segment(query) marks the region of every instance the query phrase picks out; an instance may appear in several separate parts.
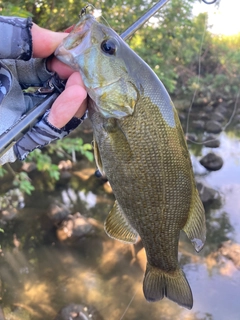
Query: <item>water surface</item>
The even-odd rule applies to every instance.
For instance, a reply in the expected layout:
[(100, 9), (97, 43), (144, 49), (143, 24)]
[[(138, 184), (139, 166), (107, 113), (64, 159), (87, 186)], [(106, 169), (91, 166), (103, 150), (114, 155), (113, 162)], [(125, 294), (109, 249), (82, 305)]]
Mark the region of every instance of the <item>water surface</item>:
[[(18, 208), (8, 208), (8, 215), (2, 215), (1, 226), (5, 231), (1, 235), (0, 291), (1, 307), (7, 319), (42, 319), (47, 320), (53, 319), (62, 308), (71, 303), (84, 304), (96, 308), (104, 319), (109, 320), (127, 319), (132, 320), (226, 320), (240, 319), (240, 272), (232, 261), (218, 254), (221, 243), (229, 239), (240, 245), (240, 142), (236, 135), (223, 132), (220, 136), (221, 146), (214, 151), (224, 159), (224, 164), (221, 170), (210, 173), (199, 164), (199, 159), (208, 152), (210, 148), (202, 148), (197, 154), (193, 149), (192, 157), (193, 165), (197, 180), (218, 191), (219, 198), (206, 204), (207, 232), (206, 245), (200, 254), (195, 253), (190, 241), (182, 234), (179, 247), (179, 259), (193, 292), (194, 300), (193, 310), (189, 311), (166, 299), (156, 303), (145, 302), (142, 291), (142, 282), (145, 266), (145, 257), (140, 245), (137, 245), (134, 252), (133, 247), (108, 238), (103, 232), (103, 223), (114, 202), (114, 198), (106, 183), (91, 175), (82, 175), (86, 162), (82, 162), (73, 169), (74, 173), (61, 181), (52, 192), (38, 190), (31, 196), (24, 197), (19, 193), (15, 196), (19, 201), (12, 205)], [(72, 214), (79, 212), (86, 217), (94, 218), (99, 224), (96, 231), (85, 237), (64, 241), (59, 240), (61, 233), (56, 223), (51, 218), (52, 204), (64, 207), (66, 211)], [(94, 172), (95, 166), (88, 163), (87, 167), (90, 173)], [(7, 192), (4, 188), (1, 197)]]

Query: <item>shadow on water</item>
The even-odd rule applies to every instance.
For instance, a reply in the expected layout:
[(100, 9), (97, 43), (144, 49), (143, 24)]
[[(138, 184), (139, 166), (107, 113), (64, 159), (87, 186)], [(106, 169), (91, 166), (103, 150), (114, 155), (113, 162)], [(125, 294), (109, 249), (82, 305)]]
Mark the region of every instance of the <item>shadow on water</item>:
[[(151, 304), (145, 301), (142, 291), (142, 281), (146, 262), (144, 252), (139, 242), (135, 247), (112, 240), (104, 234), (103, 223), (114, 202), (114, 197), (107, 182), (100, 178), (94, 176), (95, 166), (82, 160), (70, 171), (63, 171), (61, 180), (53, 191), (36, 190), (31, 197), (22, 195), (19, 190), (6, 190), (6, 184), (2, 182), (1, 209), (1, 227), (5, 232), (0, 234), (1, 240), (0, 287), (1, 309), (7, 319), (43, 319), (48, 320), (73, 319), (118, 320), (122, 319), (135, 320), (139, 319), (168, 320), (212, 320), (239, 319), (240, 307), (238, 300), (240, 281), (240, 145), (236, 130), (220, 133), (220, 146), (214, 151), (225, 160), (221, 170), (210, 172), (198, 163), (200, 158), (212, 150), (206, 147), (190, 145), (194, 170), (198, 182), (214, 191), (205, 201), (207, 224), (207, 240), (204, 248), (200, 254), (196, 254), (186, 236), (182, 233), (179, 246), (179, 259), (191, 286), (194, 298), (194, 307), (190, 312), (166, 299), (160, 302)], [(39, 174), (33, 172), (32, 177), (37, 190), (40, 185), (44, 187), (44, 182)]]

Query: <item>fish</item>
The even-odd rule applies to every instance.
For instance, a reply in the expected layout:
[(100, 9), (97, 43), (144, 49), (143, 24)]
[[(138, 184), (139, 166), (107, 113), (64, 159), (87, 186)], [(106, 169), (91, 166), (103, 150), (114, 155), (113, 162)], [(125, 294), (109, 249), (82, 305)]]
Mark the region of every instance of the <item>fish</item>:
[(64, 39), (55, 52), (57, 58), (75, 70), (80, 72), (88, 94), (88, 114), (93, 126), (94, 155), (98, 169), (109, 181), (116, 199), (113, 207), (108, 215), (104, 224), (105, 231), (110, 237), (133, 245), (140, 238), (146, 251), (147, 263), (143, 284), (143, 292), (147, 301), (154, 302), (166, 297), (183, 307), (191, 309), (193, 305), (193, 298), (191, 289), (185, 275), (178, 262), (178, 243), (181, 229), (185, 232), (197, 252), (201, 251), (206, 238), (205, 212), (196, 187), (194, 175), (187, 145), (177, 112), (165, 87), (154, 72), (121, 38), (113, 29), (99, 22), (90, 13), (84, 13), (70, 34)]

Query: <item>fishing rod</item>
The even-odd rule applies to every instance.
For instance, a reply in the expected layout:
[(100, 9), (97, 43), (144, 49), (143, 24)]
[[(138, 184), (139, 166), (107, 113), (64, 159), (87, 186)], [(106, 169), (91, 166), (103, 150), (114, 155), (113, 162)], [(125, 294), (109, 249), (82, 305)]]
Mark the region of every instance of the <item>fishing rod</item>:
[[(55, 76), (49, 80), (46, 86), (38, 89), (40, 94), (44, 94), (43, 95), (44, 100), (33, 108), (25, 115), (24, 115), (5, 132), (0, 136), (0, 157), (8, 151), (29, 129), (31, 129), (38, 120), (44, 114), (46, 110), (50, 108), (57, 97), (63, 91), (65, 86), (63, 82)], [(160, 0), (128, 28), (120, 35), (123, 40), (126, 40), (130, 37), (141, 27), (166, 4), (170, 0)], [(213, 0), (209, 2), (206, 0), (201, 0), (207, 4), (213, 4), (218, 0)]]
[[(120, 35), (123, 40), (127, 40), (130, 37), (139, 29), (154, 15), (170, 0), (160, 0), (144, 14), (129, 27)], [(209, 2), (205, 0), (201, 0), (206, 4), (212, 4), (218, 1), (219, 0), (213, 0)]]
[(154, 15), (170, 0), (161, 0), (158, 2), (152, 7), (136, 21), (129, 27), (120, 35), (123, 40), (127, 40), (130, 37), (140, 28)]

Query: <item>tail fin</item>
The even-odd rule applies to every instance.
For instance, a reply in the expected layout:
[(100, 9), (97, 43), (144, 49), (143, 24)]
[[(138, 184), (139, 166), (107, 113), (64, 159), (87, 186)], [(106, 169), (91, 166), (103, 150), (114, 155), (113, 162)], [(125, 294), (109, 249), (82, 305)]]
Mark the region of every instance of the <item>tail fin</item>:
[(182, 270), (179, 267), (176, 271), (169, 273), (163, 271), (158, 268), (154, 267), (147, 263), (147, 266), (145, 276), (143, 283), (143, 290), (146, 300), (152, 302), (163, 299), (165, 296), (171, 300), (186, 308), (191, 309), (193, 305), (193, 299), (191, 289), (188, 283)]

